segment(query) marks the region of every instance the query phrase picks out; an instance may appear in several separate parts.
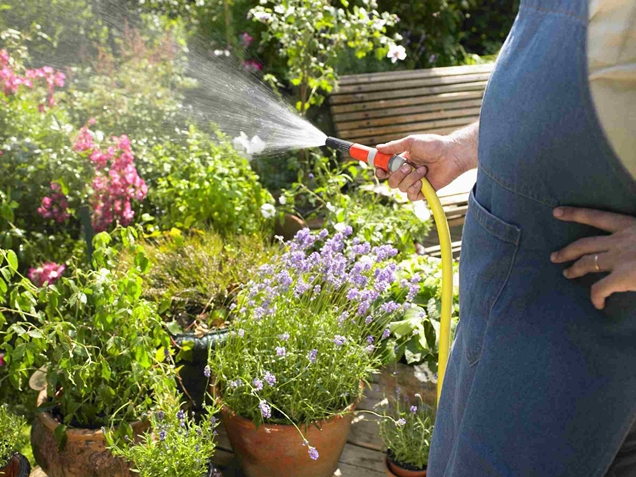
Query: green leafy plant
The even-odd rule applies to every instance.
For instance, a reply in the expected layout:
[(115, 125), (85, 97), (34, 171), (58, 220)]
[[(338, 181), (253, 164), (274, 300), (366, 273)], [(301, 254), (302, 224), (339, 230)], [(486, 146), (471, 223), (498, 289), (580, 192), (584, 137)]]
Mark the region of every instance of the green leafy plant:
[(308, 229), (301, 230), (292, 242), (286, 244), (284, 253), (259, 271), (238, 300), (230, 336), (223, 347), (215, 351), (210, 360), (210, 367), (224, 404), (238, 414), (259, 424), (265, 422), (303, 426), (342, 414), (362, 396), (361, 382), (366, 381), (372, 371), (382, 365), (387, 354), (386, 343), (389, 333), (386, 325), (407, 308), (385, 298), (395, 279), (396, 264), (391, 260), (398, 252), (391, 246), (372, 247), (361, 240), (345, 241), (352, 231), (349, 227), (329, 238), (326, 230), (313, 236)]
[[(17, 259), (12, 251), (2, 251), (4, 265), (0, 269), (4, 286), (0, 286), (3, 302), (7, 305), (1, 309), (17, 315), (22, 319), (13, 322), (2, 333), (9, 381), (20, 390), (35, 369), (45, 369), (48, 401), (40, 410), (49, 410), (62, 423), (56, 435), (63, 444), (66, 426), (86, 428), (117, 425), (121, 436), (131, 434), (130, 423), (141, 418), (151, 408), (153, 389), (159, 386), (174, 386), (174, 371), (170, 364), (170, 339), (153, 305), (141, 297), (143, 281), (142, 276), (150, 264), (139, 248), (133, 267), (124, 274), (115, 274), (112, 267), (119, 253), (108, 245), (112, 238), (103, 232), (95, 237), (94, 270), (86, 271), (75, 269), (71, 276), (60, 279), (55, 284), (37, 288), (28, 280), (17, 273)], [(122, 231), (123, 247), (134, 247), (135, 231), (129, 229)], [(17, 279), (9, 292), (7, 283), (11, 279)]]
[(380, 435), (388, 451), (389, 459), (402, 467), (411, 470), (424, 470), (427, 466), (435, 418), (435, 412), (431, 407), (424, 403), (420, 395), (416, 395), (418, 402), (412, 404), (406, 399), (399, 396), (389, 398), (388, 410), (384, 412), (384, 417), (379, 423)]
[(230, 306), (240, 289), (250, 278), (260, 265), (269, 260), (275, 249), (267, 244), (261, 235), (229, 237), (225, 237), (213, 231), (192, 230), (183, 235), (177, 228), (158, 237), (146, 240), (142, 245), (143, 249), (151, 264), (144, 293), (145, 297), (160, 304), (160, 311), (165, 320), (177, 325), (179, 330), (193, 330), (204, 332), (210, 329), (225, 328)]
[(389, 38), (385, 35), (387, 28), (395, 24), (397, 17), (386, 12), (378, 13), (376, 0), (363, 0), (363, 6), (349, 5), (349, 1), (341, 1), (342, 7), (338, 7), (329, 0), (274, 0), (255, 7), (249, 12), (253, 19), (267, 24), (267, 31), (262, 34), (262, 43), (276, 41), (280, 46), (280, 54), (288, 59), (289, 82), (299, 88), (299, 100), (296, 107), (303, 115), (311, 105), (323, 103), (324, 97), (321, 92), (331, 92), (338, 76), (334, 67), (339, 55), (348, 48), (354, 50), (357, 57), (361, 58), (375, 50), (378, 58), (386, 56), (392, 48), (397, 48), (394, 41), (399, 41), (400, 37)]
[[(219, 409), (207, 404), (204, 414), (196, 420), (181, 409), (179, 396), (173, 391), (167, 392), (158, 392), (155, 399), (156, 404), (149, 416), (151, 430), (136, 438), (134, 442), (130, 440), (125, 441), (117, 440), (112, 432), (107, 433), (108, 446), (113, 455), (123, 458), (131, 463), (133, 472), (137, 473), (142, 477), (163, 477), (167, 475), (174, 477), (207, 477), (210, 464), (209, 459), (213, 456), (216, 445), (216, 428), (218, 424), (214, 415)], [(214, 470), (211, 476), (216, 477), (222, 475)]]
[(28, 438), (25, 432), (27, 427), (27, 423), (25, 419), (14, 414), (10, 411), (8, 405), (0, 405), (0, 467), (3, 467), (13, 454), (26, 445)]

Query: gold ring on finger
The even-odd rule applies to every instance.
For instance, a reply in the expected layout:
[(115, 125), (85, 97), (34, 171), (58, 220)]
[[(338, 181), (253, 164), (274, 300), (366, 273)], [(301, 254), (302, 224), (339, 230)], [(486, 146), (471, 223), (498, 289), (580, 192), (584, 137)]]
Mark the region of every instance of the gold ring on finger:
[(601, 269), (598, 262), (599, 259), (599, 255), (597, 253), (594, 257), (594, 260), (595, 268), (597, 272), (601, 272)]

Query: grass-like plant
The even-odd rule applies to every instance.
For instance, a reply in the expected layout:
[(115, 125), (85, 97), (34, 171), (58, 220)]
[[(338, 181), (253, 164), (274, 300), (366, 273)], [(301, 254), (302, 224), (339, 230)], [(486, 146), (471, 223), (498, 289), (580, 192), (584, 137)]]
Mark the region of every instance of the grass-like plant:
[(427, 467), (435, 416), (434, 410), (428, 405), (423, 402), (421, 396), (417, 395), (418, 402), (413, 403), (399, 396), (389, 399), (389, 407), (379, 424), (381, 437), (388, 450), (390, 460), (404, 468), (412, 470), (423, 470)]
[(224, 237), (212, 231), (191, 231), (186, 235), (176, 232), (169, 233), (158, 239), (149, 240), (143, 245), (145, 253), (152, 265), (147, 281), (148, 286), (144, 292), (145, 296), (159, 303), (162, 314), (166, 320), (177, 322), (182, 329), (189, 329), (193, 324), (204, 325), (209, 329), (225, 327), (229, 308), (240, 287), (249, 280), (258, 267), (268, 260), (273, 250), (260, 235), (229, 237)]
[(27, 425), (26, 420), (22, 417), (16, 415), (11, 412), (6, 404), (0, 406), (0, 469), (4, 466), (14, 453), (26, 445), (28, 438), (25, 432)]
[[(212, 355), (210, 365), (224, 404), (239, 415), (259, 424), (266, 422), (302, 426), (342, 414), (362, 396), (361, 383), (382, 364), (387, 352), (388, 323), (404, 312), (405, 307), (385, 298), (396, 278), (395, 249), (390, 246), (371, 247), (368, 243), (355, 239), (349, 243), (346, 239), (353, 231), (349, 227), (329, 238), (326, 230), (312, 236), (308, 229), (301, 230), (292, 242), (284, 245), (285, 250), (282, 255), (261, 268), (238, 300), (232, 330), (227, 343)], [(317, 458), (314, 447), (308, 446), (311, 458)]]
[(113, 455), (123, 458), (131, 463), (131, 469), (141, 477), (163, 477), (168, 475), (172, 477), (220, 477), (220, 473), (209, 468), (209, 459), (213, 456), (216, 445), (216, 427), (218, 423), (214, 415), (219, 410), (213, 406), (206, 406), (204, 415), (198, 421), (181, 409), (179, 396), (173, 391), (158, 393), (156, 400), (156, 407), (150, 415), (151, 430), (138, 437), (136, 441), (116, 439), (112, 433), (106, 433), (109, 448)]

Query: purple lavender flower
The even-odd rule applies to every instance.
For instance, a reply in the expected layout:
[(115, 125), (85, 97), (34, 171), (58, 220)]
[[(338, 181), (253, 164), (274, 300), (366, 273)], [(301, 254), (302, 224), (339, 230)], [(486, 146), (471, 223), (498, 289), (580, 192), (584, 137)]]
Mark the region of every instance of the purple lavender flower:
[(323, 240), (329, 236), (329, 233), (327, 229), (322, 229), (318, 235), (319, 239), (322, 240)]
[(263, 388), (263, 383), (261, 379), (255, 378), (253, 381), (253, 385), (255, 390), (257, 391), (261, 391)]
[(365, 301), (359, 304), (357, 314), (362, 317), (362, 316), (366, 316), (370, 307), (370, 303)]
[(232, 311), (236, 308), (237, 305), (234, 303), (232, 303), (229, 308), (231, 312)]
[(297, 232), (294, 238), (294, 243), (301, 249), (306, 249), (312, 246), (315, 242), (315, 238), (311, 234), (310, 230), (308, 228), (304, 228)]
[(347, 225), (343, 230), (342, 232), (345, 237), (349, 237), (353, 232), (353, 228), (351, 226)]
[(400, 418), (397, 422), (396, 420), (396, 425), (402, 427), (400, 426), (404, 426), (406, 424), (406, 420), (404, 418)]
[(308, 359), (311, 363), (315, 363), (316, 361), (318, 350), (316, 349), (312, 349), (308, 354)]
[(238, 332), (238, 336), (241, 338), (243, 338), (245, 333), (245, 330), (241, 329), (239, 329)]
[(339, 335), (335, 335), (334, 339), (333, 341), (336, 346), (342, 346), (344, 345), (346, 341), (346, 337)]
[(277, 282), (280, 286), (283, 292), (287, 291), (292, 284), (293, 280), (287, 270), (282, 270), (276, 277)]
[(365, 325), (370, 325), (373, 320), (373, 317), (370, 315), (368, 315), (365, 319)]
[(276, 352), (277, 356), (281, 357), (285, 357), (286, 355), (286, 348), (284, 347), (276, 347)]
[(316, 295), (320, 294), (321, 290), (321, 286), (320, 285), (316, 285), (313, 290), (313, 294)]
[(338, 324), (341, 325), (349, 316), (349, 312), (347, 311), (343, 311), (341, 315), (339, 316), (338, 320)]
[(417, 413), (418, 407), (414, 405), (410, 407), (410, 412), (414, 414)]
[(303, 281), (305, 280), (300, 279), (297, 283), (295, 287), (294, 292), (296, 297), (299, 297), (309, 290), (312, 287)]
[(241, 386), (243, 383), (241, 379), (236, 379), (238, 380), (233, 380), (229, 381), (229, 384), (232, 389), (235, 389)]
[(177, 413), (177, 417), (180, 421), (185, 419), (185, 412), (183, 410), (179, 410)]
[(210, 378), (211, 374), (211, 370), (209, 366), (205, 366), (204, 371), (203, 373), (206, 378)]
[(371, 335), (367, 336), (366, 340), (368, 344), (373, 344), (375, 340), (375, 337)]
[(290, 334), (286, 332), (282, 334), (280, 334), (278, 335), (278, 339), (282, 341), (288, 341), (290, 337)]
[(379, 310), (381, 313), (388, 314), (392, 313), (396, 311), (400, 308), (400, 305), (393, 301), (382, 303), (384, 304), (380, 305)]
[(372, 354), (375, 350), (375, 346), (371, 344), (366, 347), (365, 350), (368, 354)]
[(353, 301), (358, 300), (360, 296), (360, 292), (358, 289), (354, 288), (353, 288), (348, 291), (346, 296), (347, 300)]
[(384, 330), (382, 335), (382, 339), (387, 339), (390, 335), (391, 332), (389, 328), (388, 328)]
[(159, 433), (159, 437), (160, 441), (165, 441), (167, 435), (165, 430), (161, 430)]
[(308, 452), (309, 456), (312, 460), (318, 460), (319, 456), (319, 454), (316, 448), (314, 447), (309, 446), (308, 448)]
[(165, 417), (165, 413), (161, 410), (157, 412), (157, 418), (159, 421), (163, 421)]
[(276, 385), (276, 377), (268, 371), (266, 371), (264, 376), (264, 380), (271, 386), (273, 386), (275, 383)]
[(315, 178), (313, 177), (315, 177), (313, 173), (309, 173), (308, 176), (308, 178), (311, 180)]
[(361, 243), (359, 243), (352, 246), (351, 249), (354, 255), (364, 255), (368, 254), (371, 250), (371, 247), (369, 243), (365, 242)]
[(268, 419), (271, 417), (271, 408), (265, 400), (261, 400), (259, 404), (259, 407), (261, 411), (263, 418)]

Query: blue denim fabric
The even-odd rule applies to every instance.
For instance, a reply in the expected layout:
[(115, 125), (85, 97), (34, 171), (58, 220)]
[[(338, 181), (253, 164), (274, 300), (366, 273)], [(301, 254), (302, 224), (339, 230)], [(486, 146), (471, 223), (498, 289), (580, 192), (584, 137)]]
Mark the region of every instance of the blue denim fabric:
[(460, 261), (460, 322), (453, 345), (436, 422), (428, 470), (429, 477), (542, 476), (603, 477), (636, 420), (636, 293), (619, 293), (609, 298), (604, 311), (595, 310), (590, 300), (590, 286), (605, 275), (601, 273), (569, 281), (562, 276), (563, 266), (551, 264), (549, 254), (580, 238), (602, 234), (591, 227), (557, 221), (551, 212), (558, 205), (592, 207), (636, 216), (636, 185), (611, 149), (598, 122), (588, 87), (586, 37), (588, 0), (524, 0), (486, 91), (481, 114), (478, 181), (470, 197)]

